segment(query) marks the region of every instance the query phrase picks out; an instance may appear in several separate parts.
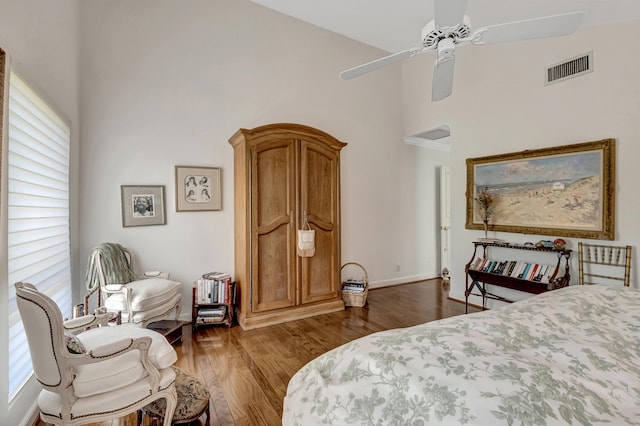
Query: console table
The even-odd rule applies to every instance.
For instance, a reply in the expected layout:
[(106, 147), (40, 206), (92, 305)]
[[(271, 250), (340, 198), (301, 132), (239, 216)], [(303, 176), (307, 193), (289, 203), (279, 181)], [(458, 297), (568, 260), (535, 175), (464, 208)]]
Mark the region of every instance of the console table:
[[(486, 310), (486, 300), (491, 299), (509, 303), (513, 301), (487, 290), (487, 284), (500, 287), (536, 294), (564, 287), (569, 284), (570, 276), (569, 260), (571, 255), (571, 250), (565, 249), (558, 249), (500, 242), (475, 241), (474, 250), (470, 260), (465, 267), (466, 277), (465, 302), (465, 313), (468, 313), (468, 300), (470, 295), (482, 296), (482, 309)], [(524, 279), (509, 273), (503, 269), (493, 270), (493, 272), (473, 268), (478, 260), (477, 253), (479, 248), (482, 248), (482, 259), (487, 260), (490, 249), (495, 248), (514, 250), (523, 250), (555, 254), (557, 258), (554, 268), (550, 270), (547, 282), (536, 279)], [(507, 263), (516, 262), (505, 260), (499, 263)], [(525, 259), (520, 261), (522, 263), (526, 263)]]

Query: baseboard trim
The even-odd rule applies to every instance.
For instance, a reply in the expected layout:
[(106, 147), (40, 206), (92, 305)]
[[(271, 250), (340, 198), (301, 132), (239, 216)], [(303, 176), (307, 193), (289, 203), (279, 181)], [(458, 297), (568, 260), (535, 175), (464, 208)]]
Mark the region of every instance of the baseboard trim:
[(44, 424), (40, 420), (40, 412), (39, 407), (35, 401), (25, 416), (19, 426), (38, 426)]
[(408, 276), (397, 278), (372, 282), (369, 283), (369, 288), (371, 289), (411, 283), (414, 282), (427, 280), (432, 279), (440, 278), (440, 275), (435, 273), (429, 274), (423, 274), (411, 276)]

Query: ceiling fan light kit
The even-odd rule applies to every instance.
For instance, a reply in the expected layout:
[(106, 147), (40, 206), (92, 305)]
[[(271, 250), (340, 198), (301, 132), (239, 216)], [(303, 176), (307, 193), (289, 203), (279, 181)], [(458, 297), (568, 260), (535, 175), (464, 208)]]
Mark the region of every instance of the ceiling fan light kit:
[(465, 15), (468, 0), (434, 0), (434, 19), (424, 26), (421, 33), (421, 46), (413, 48), (378, 59), (341, 72), (339, 77), (344, 80), (350, 79), (411, 57), (433, 50), (437, 50), (432, 85), (432, 102), (447, 98), (452, 92), (456, 45), (470, 43), (476, 45), (481, 45), (569, 35), (577, 30), (584, 20), (584, 12), (575, 12), (494, 25), (481, 28), (472, 33), (469, 17)]

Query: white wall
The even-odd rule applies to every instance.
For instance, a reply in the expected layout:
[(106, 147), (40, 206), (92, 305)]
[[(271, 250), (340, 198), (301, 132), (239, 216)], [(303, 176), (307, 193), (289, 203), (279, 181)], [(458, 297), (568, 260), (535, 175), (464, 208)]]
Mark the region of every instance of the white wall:
[[(342, 261), (356, 261), (366, 266), (372, 286), (401, 282), (438, 274), (425, 259), (433, 257), (415, 228), (426, 219), (416, 215), (416, 148), (402, 143), (399, 64), (348, 82), (337, 79), (339, 71), (382, 56), (386, 53), (246, 1), (176, 0), (101, 1), (89, 0), (81, 2), (81, 44), (80, 53), (82, 122), (81, 189), (82, 215), (79, 260), (85, 260), (92, 246), (105, 241), (120, 242), (138, 254), (139, 270), (161, 269), (170, 271), (173, 277), (185, 283), (183, 315), (189, 316), (190, 284), (203, 272), (211, 270), (233, 271), (233, 153), (227, 139), (239, 128), (250, 128), (274, 122), (294, 122), (316, 127), (349, 144), (342, 152)], [(222, 212), (175, 212), (174, 169), (174, 165), (221, 166), (223, 182)], [(121, 226), (120, 185), (151, 184), (166, 185), (167, 225), (131, 228)]]
[[(634, 188), (638, 150), (635, 123), (640, 112), (640, 82), (635, 77), (634, 41), (640, 34), (637, 23), (586, 29), (566, 38), (487, 47), (464, 46), (458, 49), (454, 95), (438, 104), (429, 101), (433, 55), (427, 54), (344, 83), (336, 78), (339, 71), (384, 55), (380, 51), (244, 1), (170, 0), (85, 0), (80, 3), (80, 30), (77, 26), (76, 1), (0, 0), (0, 43), (22, 75), (72, 122), (72, 191), (78, 204), (72, 205), (72, 247), (76, 294), (82, 291), (85, 262), (92, 246), (105, 241), (121, 242), (139, 254), (139, 269), (166, 269), (187, 285), (184, 294), (189, 299), (188, 284), (206, 269), (233, 269), (233, 208), (232, 151), (226, 140), (240, 127), (249, 128), (273, 122), (296, 122), (317, 127), (348, 143), (342, 156), (343, 262), (356, 261), (366, 266), (373, 286), (437, 275), (437, 227), (428, 224), (437, 217), (437, 167), (450, 159), (402, 142), (402, 137), (449, 122), (452, 128), (452, 298), (464, 299), (464, 266), (471, 253), (471, 243), (482, 232), (465, 230), (465, 158), (614, 137), (618, 140), (616, 241), (636, 246), (640, 231), (635, 219), (640, 195)], [(222, 212), (176, 213), (174, 203), (174, 165), (220, 166), (223, 170), (223, 208)], [(124, 184), (158, 184), (166, 186), (167, 226), (121, 228), (120, 186)], [(544, 66), (594, 49), (596, 72), (547, 88), (541, 83)], [(0, 402), (0, 415), (16, 425), (27, 405), (12, 407)], [(511, 241), (538, 240), (537, 236), (497, 235)], [(6, 373), (0, 373), (0, 401), (6, 399)], [(6, 316), (0, 315), (0, 342), (6, 342)], [(0, 276), (6, 276), (6, 253), (2, 258)], [(6, 293), (0, 293), (0, 306), (6, 306)], [(78, 122), (83, 122), (78, 140)]]
[[(454, 92), (450, 98), (437, 103), (429, 102), (433, 55), (422, 55), (402, 65), (404, 127), (407, 134), (444, 123), (450, 123), (452, 130), (451, 168), (452, 172), (452, 248), (451, 297), (464, 301), (465, 265), (473, 251), (472, 241), (481, 236), (482, 231), (465, 230), (466, 158), (612, 138), (617, 139), (616, 212), (616, 242), (637, 247), (640, 236), (637, 213), (640, 208), (640, 194), (637, 190), (639, 146), (637, 140), (640, 111), (640, 81), (636, 76), (637, 62), (635, 41), (640, 35), (638, 22), (583, 29), (568, 37), (491, 46), (462, 46), (457, 49)], [(543, 77), (544, 67), (586, 52), (594, 50), (594, 72), (562, 83), (545, 87)], [(537, 241), (549, 237), (504, 233), (497, 233), (497, 237), (513, 242)], [(572, 284), (577, 282), (577, 265), (574, 252), (572, 270)], [(635, 265), (632, 269), (632, 285), (638, 287), (638, 274)], [(569, 248), (577, 249), (578, 239), (568, 239)], [(637, 266), (637, 249), (632, 261)]]
[[(138, 255), (138, 270), (163, 269), (185, 283), (183, 316), (189, 317), (190, 283), (205, 270), (233, 270), (233, 207), (232, 150), (226, 140), (240, 127), (249, 128), (273, 122), (294, 122), (317, 127), (348, 143), (342, 154), (342, 204), (343, 262), (356, 261), (366, 266), (372, 287), (438, 275), (430, 241), (433, 203), (437, 203), (435, 177), (419, 167), (425, 153), (402, 142), (399, 64), (345, 83), (336, 77), (341, 70), (384, 56), (383, 52), (244, 1), (200, 0), (82, 1), (0, 0), (0, 46), (8, 52), (10, 64), (71, 123), (72, 131), (72, 246), (75, 299), (81, 301), (86, 260), (92, 246), (108, 240), (125, 244)], [(219, 212), (175, 213), (174, 165), (216, 166), (223, 169), (223, 210)], [(121, 224), (120, 184), (157, 184), (166, 186), (167, 226), (123, 228)], [(39, 387), (32, 383), (10, 407), (0, 401), (0, 416), (11, 424), (29, 424)], [(7, 373), (0, 373), (0, 400), (6, 401)], [(6, 342), (6, 316), (0, 315), (0, 342)], [(0, 276), (6, 276), (6, 250), (3, 246)], [(6, 312), (6, 293), (0, 293), (0, 312)], [(6, 354), (0, 354), (0, 362), (7, 363)], [(6, 217), (6, 202), (2, 203), (2, 215)], [(6, 201), (6, 182), (1, 193)]]
[[(78, 31), (77, 22), (78, 12), (76, 0), (60, 0), (53, 2), (42, 0), (0, 0), (0, 46), (8, 53), (8, 67), (13, 68), (60, 116), (71, 122), (71, 191), (77, 193), (78, 154), (78, 74), (77, 51)], [(25, 414), (34, 410), (39, 387), (33, 378), (11, 404), (7, 404), (7, 397), (8, 376), (6, 367), (0, 371), (0, 417), (5, 424), (17, 425), (29, 422)], [(7, 281), (6, 222), (6, 174), (3, 173), (2, 179), (0, 215), (2, 219), (0, 229), (2, 245), (0, 245), (0, 285), (5, 291), (0, 292), (0, 346), (7, 348)], [(71, 218), (72, 252), (76, 246), (77, 224), (77, 203), (74, 199), (71, 206)], [(0, 351), (0, 365), (8, 365), (7, 351)], [(4, 170), (8, 156), (4, 154), (2, 160)], [(5, 134), (2, 152), (6, 153), (6, 133)]]
[[(437, 275), (437, 210), (437, 167), (450, 161), (449, 156), (402, 143), (402, 137), (449, 122), (452, 128), (452, 298), (464, 299), (464, 266), (471, 253), (471, 243), (482, 232), (465, 230), (465, 158), (615, 137), (617, 141), (616, 241), (636, 246), (640, 231), (635, 219), (640, 195), (634, 188), (638, 150), (635, 125), (640, 112), (640, 82), (635, 77), (634, 41), (640, 34), (637, 23), (586, 29), (566, 38), (487, 47), (465, 46), (458, 49), (453, 97), (435, 104), (429, 101), (433, 55), (427, 54), (344, 83), (336, 78), (339, 71), (384, 55), (380, 51), (244, 1), (168, 0), (109, 1), (87, 0), (80, 3), (80, 30), (77, 26), (77, 1), (0, 0), (0, 44), (9, 54), (10, 63), (72, 123), (72, 194), (72, 247), (76, 294), (82, 293), (85, 262), (92, 246), (105, 241), (120, 241), (140, 255), (139, 269), (166, 269), (187, 285), (206, 269), (233, 269), (233, 208), (232, 151), (226, 140), (240, 127), (249, 128), (273, 122), (296, 122), (317, 127), (348, 143), (342, 156), (343, 262), (358, 261), (367, 267), (372, 286)], [(223, 170), (223, 208), (222, 212), (176, 213), (174, 203), (174, 165), (220, 166)], [(136, 228), (121, 227), (120, 188), (124, 184), (158, 184), (166, 186), (167, 225)], [(595, 73), (545, 88), (541, 77), (545, 66), (592, 49), (595, 56)], [(16, 425), (34, 400), (33, 395), (12, 407), (0, 402), (0, 415)], [(500, 237), (515, 242), (547, 237), (499, 233)], [(6, 401), (6, 372), (0, 374), (0, 400)], [(6, 342), (6, 316), (0, 315), (0, 342)], [(0, 276), (6, 276), (6, 255), (3, 251)], [(6, 306), (6, 293), (0, 293), (0, 306)], [(634, 267), (633, 282), (639, 277)]]

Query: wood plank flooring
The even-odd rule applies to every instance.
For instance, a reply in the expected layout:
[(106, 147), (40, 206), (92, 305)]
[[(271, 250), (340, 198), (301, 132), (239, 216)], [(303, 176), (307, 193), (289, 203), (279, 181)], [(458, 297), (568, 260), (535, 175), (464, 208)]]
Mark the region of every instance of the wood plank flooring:
[[(190, 327), (185, 327), (183, 343), (175, 345), (179, 358), (176, 365), (190, 372), (207, 384), (211, 394), (211, 425), (280, 425), (283, 406), (283, 400), (288, 382), (292, 375), (308, 362), (323, 353), (351, 340), (379, 331), (418, 324), (464, 313), (464, 304), (448, 299), (448, 282), (437, 279), (420, 282), (370, 290), (368, 296), (368, 304), (361, 308), (349, 307), (342, 311), (248, 331), (244, 331), (237, 325), (230, 328), (218, 326), (199, 327), (195, 333), (191, 333)], [(135, 425), (135, 416), (120, 419), (119, 425)], [(143, 421), (144, 425), (157, 424), (147, 417)], [(470, 313), (479, 310), (470, 306)]]

